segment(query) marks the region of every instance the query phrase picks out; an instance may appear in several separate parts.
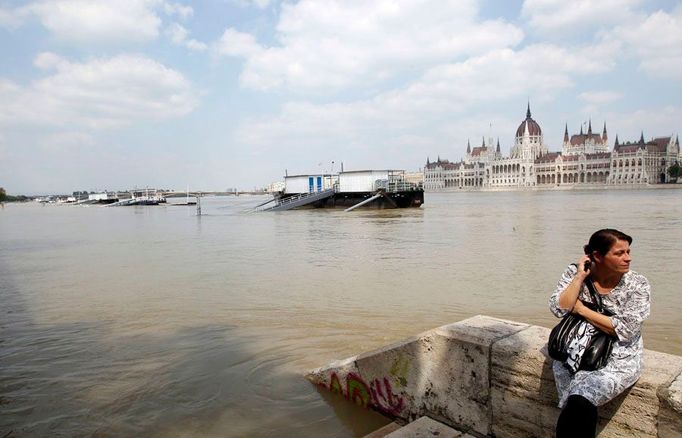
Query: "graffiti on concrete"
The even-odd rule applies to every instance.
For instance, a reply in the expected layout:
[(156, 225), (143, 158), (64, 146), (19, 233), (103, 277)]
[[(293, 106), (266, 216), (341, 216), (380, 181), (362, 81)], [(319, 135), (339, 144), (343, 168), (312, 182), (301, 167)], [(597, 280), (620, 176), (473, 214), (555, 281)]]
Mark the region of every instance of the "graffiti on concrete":
[(382, 380), (378, 379), (373, 380), (370, 387), (371, 389), (372, 399), (379, 410), (387, 414), (395, 416), (399, 415), (403, 408), (403, 398), (393, 393), (389, 379), (385, 377)]
[(389, 373), (395, 378), (398, 385), (403, 387), (407, 386), (407, 380), (406, 378), (408, 371), (410, 363), (408, 358), (406, 358), (400, 353), (393, 363), (390, 369)]
[(335, 393), (344, 396), (344, 393), (340, 382), (338, 376), (333, 371), (330, 378), (330, 382), (329, 389), (332, 393)]
[(347, 398), (359, 406), (366, 407), (371, 403), (369, 389), (360, 376), (354, 373), (349, 373), (346, 378), (347, 384)]
[(344, 392), (340, 377), (334, 372), (332, 372), (329, 379), (329, 386), (328, 388), (331, 392), (339, 394), (361, 407), (372, 407), (390, 416), (399, 416), (404, 407), (404, 398), (394, 392), (388, 377), (373, 379), (369, 385), (365, 382), (361, 376), (353, 372), (348, 373), (345, 377), (346, 383), (346, 389)]

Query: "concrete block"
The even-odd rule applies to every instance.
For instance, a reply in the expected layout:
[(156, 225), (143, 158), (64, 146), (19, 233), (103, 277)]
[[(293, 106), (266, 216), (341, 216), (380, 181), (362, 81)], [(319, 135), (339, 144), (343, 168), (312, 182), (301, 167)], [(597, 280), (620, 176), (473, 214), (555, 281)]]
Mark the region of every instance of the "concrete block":
[[(552, 359), (547, 356), (546, 345), (549, 329), (534, 326), (504, 339), (493, 346), (491, 380), (491, 392), (493, 408), (493, 433), (499, 437), (516, 437), (523, 436), (552, 437), (560, 410), (556, 406), (558, 399), (552, 371)], [(645, 351), (645, 369), (637, 384), (625, 393), (599, 409), (600, 419), (598, 429), (600, 437), (643, 436), (656, 436), (659, 422), (659, 402), (656, 390), (673, 379), (680, 368), (680, 357), (652, 351)]]
[(490, 385), (489, 378), (490, 346), (496, 341), (524, 329), (528, 325), (482, 316), (477, 316), (460, 322), (444, 326), (412, 338), (311, 371), (306, 377), (312, 382), (340, 394), (358, 405), (372, 408), (392, 418), (408, 422), (427, 414), (432, 417), (466, 431), (471, 430), (484, 436), (489, 433), (491, 416), (489, 390)]
[(431, 331), (418, 336), (366, 353), (340, 361), (336, 361), (327, 366), (313, 370), (306, 375), (310, 381), (333, 392), (338, 393), (357, 405), (374, 409), (393, 419), (398, 419), (408, 422), (423, 415), (421, 401), (421, 396), (425, 379), (424, 375), (430, 373), (428, 356), (434, 335)]
[(402, 426), (396, 422), (392, 422), (373, 432), (369, 434), (364, 436), (363, 438), (383, 438), (393, 432), (399, 430)]
[[(374, 409), (389, 417), (405, 423), (426, 416), (460, 431), (477, 436), (516, 437), (552, 437), (559, 412), (551, 359), (545, 350), (550, 329), (481, 316), (477, 316), (460, 322), (440, 327), (386, 347), (333, 363), (310, 372), (306, 377), (321, 387), (344, 396), (353, 403)], [(600, 437), (649, 436), (682, 436), (682, 357), (647, 350), (644, 357), (645, 369), (635, 386), (616, 399), (599, 409), (600, 417), (598, 428)]]
[(445, 336), (454, 339), (463, 339), (469, 342), (482, 345), (490, 345), (491, 343), (525, 329), (530, 325), (482, 315), (478, 315), (473, 317), (454, 323), (439, 327), (434, 331)]
[(492, 346), (491, 361), (491, 373), (492, 431), (497, 437), (554, 437), (556, 420), (560, 411), (556, 406), (557, 394), (551, 367), (553, 360), (547, 356), (546, 345), (550, 330), (542, 327), (531, 326), (497, 342)]
[(492, 407), (490, 401), (490, 391), (489, 370), (491, 347), (494, 343), (527, 328), (529, 325), (483, 316), (477, 316), (436, 329), (436, 333), (442, 336), (435, 340), (443, 344), (436, 347), (433, 359), (439, 365), (437, 378), (432, 379), (432, 385), (425, 401), (426, 410), (431, 416), (454, 426), (463, 431), (473, 431), (481, 435), (490, 435), (491, 429)]
[[(635, 385), (624, 393), (599, 409), (600, 420), (598, 427), (600, 437), (643, 436), (660, 436), (659, 427), (661, 410), (665, 408), (660, 399), (659, 391), (668, 386), (682, 371), (682, 357), (648, 350), (644, 351), (644, 369), (642, 375)], [(678, 427), (682, 426), (678, 415), (677, 422)]]
[(668, 385), (663, 386), (659, 389), (658, 396), (660, 400), (660, 407), (658, 420), (658, 437), (678, 437), (682, 436), (682, 374), (680, 374)]
[(423, 416), (415, 421), (386, 436), (386, 438), (431, 438), (435, 437), (442, 438), (458, 438), (462, 437), (462, 433), (450, 427), (425, 416)]

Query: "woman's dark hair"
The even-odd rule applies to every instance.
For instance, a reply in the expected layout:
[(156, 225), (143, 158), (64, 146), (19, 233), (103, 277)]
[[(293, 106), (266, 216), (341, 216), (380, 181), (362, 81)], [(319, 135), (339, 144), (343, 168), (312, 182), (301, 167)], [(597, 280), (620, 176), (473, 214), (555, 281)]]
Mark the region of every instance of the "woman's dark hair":
[(620, 231), (613, 229), (603, 229), (595, 232), (590, 238), (588, 244), (584, 246), (584, 251), (586, 255), (591, 255), (593, 251), (596, 251), (603, 256), (608, 253), (612, 246), (619, 240), (626, 241), (630, 244), (632, 243), (632, 237)]

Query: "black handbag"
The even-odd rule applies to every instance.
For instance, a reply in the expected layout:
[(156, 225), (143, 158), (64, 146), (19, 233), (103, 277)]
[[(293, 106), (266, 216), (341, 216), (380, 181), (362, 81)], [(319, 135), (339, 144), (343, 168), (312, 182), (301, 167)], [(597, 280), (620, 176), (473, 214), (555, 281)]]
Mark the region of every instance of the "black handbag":
[[(590, 324), (581, 315), (570, 313), (562, 318), (561, 322), (554, 327), (550, 334), (548, 342), (548, 351), (551, 358), (564, 363), (568, 357), (568, 348), (571, 341), (575, 336), (581, 325), (585, 323)], [(610, 355), (613, 345), (614, 337), (598, 329), (590, 340), (582, 356), (578, 370), (593, 371), (601, 368), (605, 366)], [(603, 308), (602, 297), (597, 293), (591, 280), (586, 278), (585, 283), (589, 291), (594, 303), (582, 303), (592, 310), (608, 316), (612, 314)]]

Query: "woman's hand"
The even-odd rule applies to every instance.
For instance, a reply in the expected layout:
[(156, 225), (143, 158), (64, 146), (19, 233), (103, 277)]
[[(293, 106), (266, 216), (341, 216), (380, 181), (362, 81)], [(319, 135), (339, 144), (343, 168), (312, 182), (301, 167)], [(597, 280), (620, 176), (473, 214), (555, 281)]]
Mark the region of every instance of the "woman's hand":
[(585, 255), (578, 260), (577, 265), (577, 273), (571, 282), (561, 294), (560, 294), (558, 302), (560, 308), (563, 309), (572, 311), (573, 313), (577, 313), (574, 307), (578, 301), (579, 294), (583, 283), (590, 273), (590, 264), (586, 270), (585, 266), (587, 262), (591, 262), (589, 256)]
[(583, 310), (587, 308), (582, 302), (580, 299), (577, 299), (575, 303), (571, 312), (575, 314), (583, 316)]
[[(586, 256), (581, 257), (577, 263), (577, 268), (578, 270), (577, 275), (581, 277), (583, 280), (589, 275), (591, 271), (591, 267), (592, 263), (590, 258), (588, 255), (584, 255)], [(588, 267), (586, 270), (585, 267), (586, 263)]]

